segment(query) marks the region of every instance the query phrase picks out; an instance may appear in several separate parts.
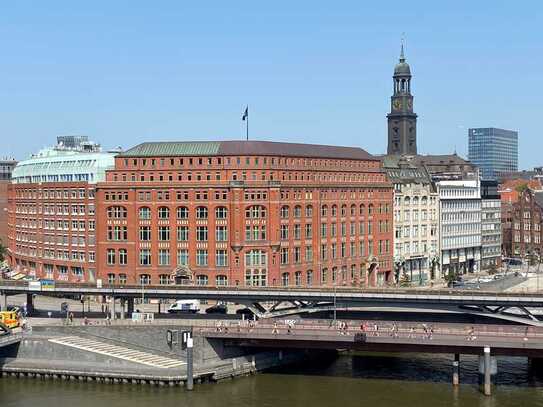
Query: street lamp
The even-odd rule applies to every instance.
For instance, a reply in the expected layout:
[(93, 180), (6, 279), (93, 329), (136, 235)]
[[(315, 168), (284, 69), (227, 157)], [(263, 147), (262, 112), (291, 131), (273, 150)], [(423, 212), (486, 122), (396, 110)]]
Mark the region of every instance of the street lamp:
[(334, 299), (333, 318), (333, 323), (335, 327), (337, 324), (337, 320), (336, 322), (337, 316), (337, 287), (335, 281), (334, 284)]

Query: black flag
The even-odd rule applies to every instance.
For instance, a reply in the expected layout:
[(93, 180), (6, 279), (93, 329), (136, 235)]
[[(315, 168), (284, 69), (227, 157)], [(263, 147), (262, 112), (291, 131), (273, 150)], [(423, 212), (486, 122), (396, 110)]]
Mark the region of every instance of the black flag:
[(243, 114), (242, 119), (244, 122), (248, 117), (248, 108), (247, 106)]

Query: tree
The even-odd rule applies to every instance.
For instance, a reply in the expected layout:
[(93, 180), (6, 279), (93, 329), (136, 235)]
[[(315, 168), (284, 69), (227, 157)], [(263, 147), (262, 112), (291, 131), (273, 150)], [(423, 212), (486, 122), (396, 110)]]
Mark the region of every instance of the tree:
[(523, 183), (516, 186), (515, 189), (519, 194), (521, 194), (528, 188), (528, 184), (527, 183)]
[(495, 264), (491, 264), (488, 269), (487, 273), (490, 275), (496, 274), (498, 270)]
[(444, 275), (444, 279), (447, 283), (448, 286), (451, 286), (453, 282), (457, 280), (457, 275), (455, 272), (449, 271), (448, 273)]
[(6, 248), (3, 244), (1, 240), (0, 241), (0, 262), (3, 262), (5, 259)]

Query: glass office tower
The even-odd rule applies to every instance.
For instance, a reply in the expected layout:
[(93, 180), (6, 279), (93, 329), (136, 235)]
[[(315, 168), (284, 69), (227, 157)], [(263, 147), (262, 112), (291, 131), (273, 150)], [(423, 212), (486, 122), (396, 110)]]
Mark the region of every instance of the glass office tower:
[(501, 173), (516, 171), (518, 170), (518, 132), (496, 128), (470, 128), (468, 131), (469, 142), (468, 157), (471, 162), (480, 168), (482, 179), (491, 180), (496, 180)]

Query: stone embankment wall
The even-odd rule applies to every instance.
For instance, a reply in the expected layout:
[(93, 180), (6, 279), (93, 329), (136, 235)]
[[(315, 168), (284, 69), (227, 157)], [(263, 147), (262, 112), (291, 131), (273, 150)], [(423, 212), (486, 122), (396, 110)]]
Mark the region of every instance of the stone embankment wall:
[[(77, 336), (173, 359), (185, 360), (185, 351), (181, 350), (180, 345), (168, 346), (166, 339), (167, 329), (183, 330), (178, 326), (146, 326), (36, 327), (31, 335), (27, 335), (19, 345), (0, 349), (0, 371), (4, 375), (30, 376), (44, 378), (58, 378), (70, 380), (97, 380), (105, 382), (145, 383), (169, 385), (181, 385), (186, 379), (186, 367), (164, 369), (154, 368), (126, 360), (53, 343), (50, 339), (68, 336)], [(219, 380), (236, 376), (249, 374), (270, 368), (298, 362), (311, 355), (304, 351), (288, 351), (247, 349), (225, 346), (222, 340), (204, 338), (194, 329), (194, 369), (196, 382), (207, 380)]]

